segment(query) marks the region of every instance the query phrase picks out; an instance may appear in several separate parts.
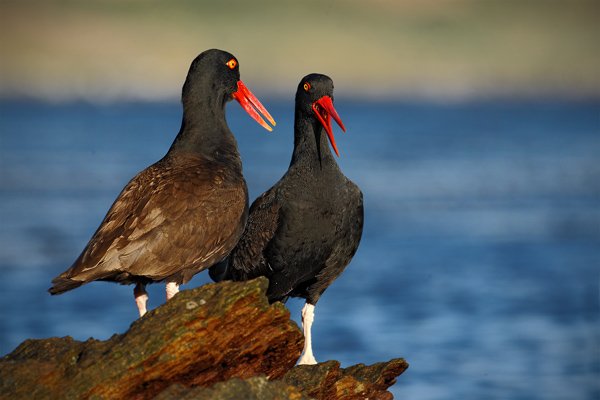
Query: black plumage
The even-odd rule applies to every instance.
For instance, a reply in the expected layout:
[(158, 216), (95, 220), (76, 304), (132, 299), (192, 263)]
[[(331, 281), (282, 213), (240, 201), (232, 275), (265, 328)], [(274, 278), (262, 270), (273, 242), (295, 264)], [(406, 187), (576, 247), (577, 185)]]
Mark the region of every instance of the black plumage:
[(285, 301), (289, 296), (306, 298), (306, 305), (302, 312), (306, 339), (305, 351), (300, 363), (314, 363), (310, 341), (310, 328), (313, 308), (325, 290), (344, 270), (357, 250), (362, 233), (363, 221), (363, 202), (361, 190), (342, 173), (327, 143), (327, 137), (337, 154), (337, 148), (331, 129), (331, 117), (344, 129), (343, 125), (333, 106), (333, 81), (325, 75), (312, 74), (303, 78), (297, 89), (295, 111), (294, 149), (289, 169), (279, 182), (256, 199), (251, 207), (247, 226), (239, 242), (226, 261), (212, 267), (210, 272), (213, 279), (245, 280), (260, 276), (268, 276), (270, 283), (267, 293), (270, 301)]
[(124, 284), (137, 284), (134, 291), (140, 314), (144, 314), (147, 297), (144, 287), (148, 282), (167, 281), (167, 299), (177, 292), (179, 284), (189, 281), (193, 275), (226, 257), (237, 242), (244, 229), (248, 213), (248, 194), (236, 141), (225, 120), (225, 104), (234, 97), (262, 125), (267, 126), (250, 103), (272, 121), (271, 117), (240, 80), (237, 59), (229, 53), (214, 49), (203, 52), (192, 63), (182, 90), (183, 115), (181, 128), (169, 151), (163, 158), (134, 177), (120, 193), (97, 230), (79, 257), (69, 269), (55, 278), (49, 293), (58, 294), (95, 280), (112, 281)]

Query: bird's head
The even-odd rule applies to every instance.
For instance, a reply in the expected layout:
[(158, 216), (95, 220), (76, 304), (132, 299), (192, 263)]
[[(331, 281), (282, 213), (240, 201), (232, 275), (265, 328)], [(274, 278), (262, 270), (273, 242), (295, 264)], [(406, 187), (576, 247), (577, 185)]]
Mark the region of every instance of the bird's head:
[(236, 57), (230, 53), (216, 49), (211, 49), (203, 52), (195, 58), (191, 64), (186, 80), (183, 87), (182, 95), (184, 106), (188, 103), (195, 103), (199, 99), (216, 93), (218, 100), (222, 102), (221, 106), (231, 99), (237, 100), (246, 112), (262, 126), (267, 130), (272, 131), (271, 127), (264, 121), (263, 116), (275, 127), (275, 121), (265, 108), (240, 79), (239, 63)]
[(296, 95), (296, 109), (303, 114), (305, 118), (311, 119), (315, 122), (321, 124), (327, 133), (330, 143), (337, 156), (339, 155), (332, 129), (331, 117), (332, 117), (345, 133), (345, 128), (338, 114), (333, 105), (333, 81), (328, 76), (314, 73), (306, 76), (300, 81)]

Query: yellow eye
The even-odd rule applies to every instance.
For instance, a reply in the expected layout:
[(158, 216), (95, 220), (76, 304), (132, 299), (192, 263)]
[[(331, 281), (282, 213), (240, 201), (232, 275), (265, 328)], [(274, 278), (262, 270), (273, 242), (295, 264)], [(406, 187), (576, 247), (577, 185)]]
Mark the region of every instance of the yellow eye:
[(304, 87), (303, 85), (304, 90), (308, 92), (310, 90), (311, 86), (307, 81), (305, 84), (304, 82)]
[(235, 69), (237, 65), (237, 61), (233, 58), (226, 63), (226, 64), (231, 70)]

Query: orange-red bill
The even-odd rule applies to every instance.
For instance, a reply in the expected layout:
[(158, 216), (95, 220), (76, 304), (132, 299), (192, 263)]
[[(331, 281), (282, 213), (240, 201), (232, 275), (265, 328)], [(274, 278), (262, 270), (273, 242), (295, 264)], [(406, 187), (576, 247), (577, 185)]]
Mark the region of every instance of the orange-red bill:
[(238, 89), (237, 91), (233, 93), (233, 98), (237, 100), (245, 111), (262, 126), (269, 131), (272, 131), (272, 127), (267, 124), (259, 113), (260, 112), (274, 127), (276, 123), (272, 117), (266, 109), (245, 85), (240, 79), (237, 83)]
[(338, 114), (333, 105), (332, 99), (328, 96), (324, 96), (312, 104), (312, 108), (318, 119), (325, 129), (327, 133), (330, 142), (337, 156), (339, 157), (339, 154), (335, 140), (332, 130), (332, 126), (330, 116), (331, 116), (345, 133), (345, 128)]

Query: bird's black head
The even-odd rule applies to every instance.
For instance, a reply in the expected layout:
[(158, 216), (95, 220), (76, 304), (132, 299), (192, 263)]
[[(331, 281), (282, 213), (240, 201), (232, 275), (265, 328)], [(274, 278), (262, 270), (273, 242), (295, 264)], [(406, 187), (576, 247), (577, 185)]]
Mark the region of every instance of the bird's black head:
[(300, 81), (296, 94), (296, 110), (304, 115), (305, 118), (312, 120), (321, 124), (326, 131), (332, 147), (339, 157), (339, 154), (332, 130), (331, 116), (344, 132), (345, 128), (333, 105), (333, 82), (330, 77), (320, 74), (314, 73), (306, 76)]
[(216, 49), (211, 49), (203, 52), (194, 59), (189, 69), (182, 91), (182, 100), (185, 108), (192, 109), (199, 104), (204, 103), (210, 98), (217, 102), (217, 107), (224, 107), (225, 103), (232, 99), (236, 99), (248, 114), (269, 131), (273, 130), (258, 113), (262, 114), (275, 126), (275, 121), (256, 97), (250, 91), (240, 79), (239, 64), (235, 56), (225, 51)]

